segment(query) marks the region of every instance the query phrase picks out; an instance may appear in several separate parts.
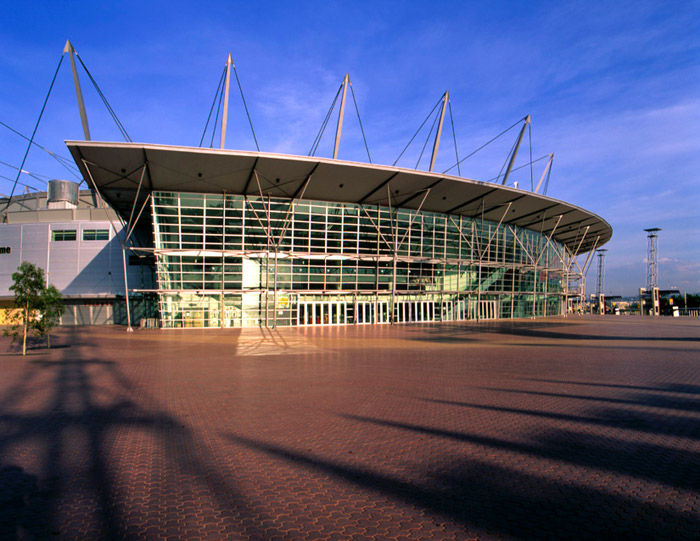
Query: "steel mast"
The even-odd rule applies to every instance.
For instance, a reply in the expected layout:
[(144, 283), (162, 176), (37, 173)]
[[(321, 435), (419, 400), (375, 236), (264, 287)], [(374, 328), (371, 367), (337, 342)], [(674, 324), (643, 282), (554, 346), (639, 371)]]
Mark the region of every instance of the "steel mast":
[(229, 94), (230, 78), (231, 69), (233, 64), (231, 53), (229, 53), (226, 63), (226, 75), (224, 95), (224, 101), (222, 118), (220, 148), (224, 149), (227, 125), (228, 109)]
[(333, 159), (337, 159), (338, 152), (341, 135), (343, 124), (345, 105), (348, 85), (350, 84), (349, 73), (346, 73), (345, 77), (342, 84), (343, 90), (341, 101), (339, 114), (334, 148)]
[(67, 40), (62, 54), (69, 54), (76, 93), (80, 115), (85, 138), (86, 141), (90, 141), (91, 139), (86, 111), (76, 66), (74, 55), (76, 54), (71, 42)]
[(531, 121), (530, 115), (528, 114), (525, 119), (525, 122), (520, 132), (515, 146), (506, 170), (502, 183), (502, 185), (505, 185), (513, 167), (518, 151), (525, 133), (526, 128), (528, 127)]
[(430, 165), (429, 171), (432, 172), (434, 167), (439, 146), (443, 124), (447, 106), (449, 99), (449, 92), (447, 89), (443, 96), (443, 102), (440, 117), (433, 148)]

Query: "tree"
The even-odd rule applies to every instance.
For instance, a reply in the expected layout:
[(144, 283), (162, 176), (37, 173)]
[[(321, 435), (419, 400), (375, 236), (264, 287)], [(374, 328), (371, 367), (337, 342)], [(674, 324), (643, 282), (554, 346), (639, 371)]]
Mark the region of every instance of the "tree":
[(14, 302), (16, 310), (10, 316), (10, 328), (5, 330), (4, 334), (12, 337), (13, 341), (22, 336), (22, 355), (26, 355), (26, 344), (28, 332), (32, 332), (38, 335), (47, 337), (47, 344), (50, 349), (50, 341), (49, 334), (52, 328), (58, 325), (61, 316), (65, 310), (60, 293), (56, 287), (52, 285), (46, 286), (44, 271), (31, 263), (22, 262), (16, 272), (12, 274), (13, 285), (8, 288), (14, 292)]
[(10, 316), (11, 328), (5, 330), (5, 335), (12, 336), (12, 342), (22, 335), (22, 355), (26, 355), (26, 342), (28, 331), (32, 329), (37, 316), (42, 292), (45, 287), (44, 270), (28, 262), (22, 262), (16, 272), (12, 274), (13, 283), (8, 289), (14, 292), (14, 303), (17, 310)]
[(47, 340), (47, 346), (50, 350), (50, 331), (60, 323), (60, 319), (65, 311), (65, 307), (62, 302), (62, 295), (54, 285), (50, 285), (42, 290), (39, 301), (38, 310), (38, 314), (34, 321), (34, 330), (38, 336), (46, 336)]

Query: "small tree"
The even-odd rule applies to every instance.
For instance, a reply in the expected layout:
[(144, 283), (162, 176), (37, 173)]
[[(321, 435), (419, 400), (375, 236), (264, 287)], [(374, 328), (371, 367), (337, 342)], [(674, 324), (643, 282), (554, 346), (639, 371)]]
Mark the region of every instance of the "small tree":
[(47, 340), (47, 346), (50, 350), (50, 331), (60, 323), (60, 318), (65, 311), (65, 307), (62, 302), (62, 298), (61, 294), (55, 286), (51, 285), (43, 289), (40, 295), (38, 310), (38, 314), (34, 321), (34, 330), (38, 336), (46, 336)]
[(14, 305), (17, 310), (10, 317), (11, 327), (5, 330), (5, 336), (12, 336), (12, 342), (22, 335), (22, 355), (26, 355), (26, 342), (28, 331), (34, 328), (41, 300), (41, 295), (45, 287), (44, 270), (30, 263), (22, 262), (16, 272), (12, 274), (13, 285), (8, 288), (15, 293)]

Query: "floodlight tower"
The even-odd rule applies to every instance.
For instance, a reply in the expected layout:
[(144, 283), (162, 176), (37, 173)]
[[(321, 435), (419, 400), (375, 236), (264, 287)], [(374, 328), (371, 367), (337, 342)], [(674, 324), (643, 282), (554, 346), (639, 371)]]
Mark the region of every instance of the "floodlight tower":
[(598, 256), (598, 272), (596, 290), (596, 294), (598, 305), (599, 313), (604, 315), (605, 311), (604, 290), (604, 281), (605, 259), (607, 249), (598, 249), (596, 252)]
[(651, 228), (643, 230), (648, 233), (647, 240), (647, 290), (650, 291), (658, 287), (658, 232), (662, 230), (659, 228)]
[(658, 232), (662, 230), (659, 228), (646, 228), (647, 236), (647, 289), (640, 288), (640, 313), (656, 316), (660, 315), (660, 298), (658, 286)]

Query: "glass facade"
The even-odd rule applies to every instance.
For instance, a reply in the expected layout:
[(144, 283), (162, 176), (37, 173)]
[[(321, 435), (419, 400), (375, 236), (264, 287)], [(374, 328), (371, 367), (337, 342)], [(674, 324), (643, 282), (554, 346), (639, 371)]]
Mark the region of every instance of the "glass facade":
[(534, 231), (460, 216), (356, 204), (235, 195), (154, 192), (152, 201), (157, 275), (162, 323), (164, 328), (317, 325), (390, 323), (533, 317), (562, 314), (565, 308), (567, 269), (562, 245)]

